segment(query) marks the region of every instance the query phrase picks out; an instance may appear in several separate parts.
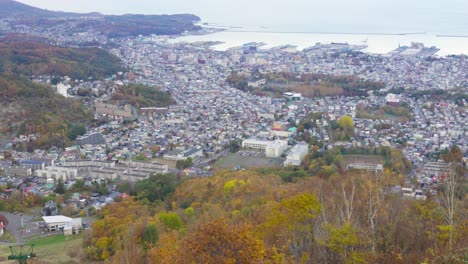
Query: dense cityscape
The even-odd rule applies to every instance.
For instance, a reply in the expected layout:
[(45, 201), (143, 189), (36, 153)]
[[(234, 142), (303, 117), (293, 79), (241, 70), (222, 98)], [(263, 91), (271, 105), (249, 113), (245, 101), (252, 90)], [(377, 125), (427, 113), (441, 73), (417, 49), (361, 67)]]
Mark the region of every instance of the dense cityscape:
[[(0, 130), (0, 181), (1, 209), (9, 219), (11, 241), (22, 242), (56, 233), (75, 234), (91, 227), (101, 231), (93, 222), (105, 221), (106, 208), (117, 208), (119, 203), (129, 203), (132, 211), (140, 206), (167, 206), (163, 214), (183, 214), (180, 227), (171, 227), (161, 215), (158, 221), (173, 231), (189, 223), (194, 210), (205, 210), (203, 217), (212, 217), (195, 197), (199, 195), (183, 182), (195, 179), (210, 187), (217, 186), (220, 173), (228, 175), (223, 186), (225, 200), (250, 183), (250, 179), (258, 180), (266, 173), (278, 176), (286, 183), (298, 183), (301, 178), (311, 176), (327, 179), (361, 172), (371, 177), (394, 178), (378, 193), (421, 201), (438, 201), (435, 197), (448, 195), (445, 187), (455, 170), (466, 180), (466, 163), (468, 155), (467, 123), (468, 59), (466, 55), (437, 56), (438, 47), (425, 47), (423, 43), (407, 43), (386, 54), (367, 54), (365, 40), (360, 46), (343, 43), (311, 43), (309, 48), (299, 50), (293, 45), (264, 48), (264, 43), (249, 43), (222, 51), (213, 49), (217, 42), (181, 42), (176, 38), (181, 34), (208, 34), (218, 29), (204, 28), (187, 23), (167, 34), (143, 34), (133, 28), (133, 18), (121, 23), (130, 23), (128, 35), (121, 36), (113, 31), (104, 33), (95, 25), (114, 19), (96, 14), (66, 15), (42, 23), (8, 17), (0, 18), (1, 46), (27, 35), (30, 42), (39, 37), (53, 45), (77, 48), (96, 46), (118, 58), (122, 70), (104, 78), (82, 75), (78, 79), (67, 75), (46, 74), (25, 76), (35, 84), (48, 86), (65, 105), (78, 101), (91, 121), (81, 124), (66, 121), (74, 135), (65, 141), (44, 140), (44, 135), (34, 129), (32, 120), (16, 126), (26, 129), (14, 131), (8, 116), (17, 110), (8, 99), (8, 82), (1, 80), (0, 87), (6, 89), (0, 121), (7, 129)], [(89, 237), (88, 260), (105, 260), (123, 253), (99, 248), (99, 244)], [(32, 197), (26, 207), (41, 207), (42, 222), (25, 209), (24, 203), (13, 203), (23, 197)], [(309, 263), (304, 256), (285, 253), (292, 262), (271, 261), (246, 263), (300, 263)], [(354, 181), (350, 195), (342, 184), (343, 199), (354, 199)], [(335, 252), (340, 260), (350, 260), (347, 249)], [(164, 253), (152, 251), (145, 256), (154, 260)], [(324, 263), (343, 263), (311, 255)], [(0, 72), (7, 74), (10, 64), (1, 64)], [(253, 216), (234, 206), (237, 213)], [(368, 238), (374, 250), (375, 237)], [(459, 198), (466, 199), (466, 189)], [(1, 237), (4, 225), (0, 218)], [(376, 198), (380, 207), (384, 199)], [(135, 200), (126, 200), (128, 196), (135, 196)], [(213, 263), (205, 260), (192, 263)], [(166, 232), (161, 238), (170, 239)], [(324, 247), (319, 243), (310, 247)]]

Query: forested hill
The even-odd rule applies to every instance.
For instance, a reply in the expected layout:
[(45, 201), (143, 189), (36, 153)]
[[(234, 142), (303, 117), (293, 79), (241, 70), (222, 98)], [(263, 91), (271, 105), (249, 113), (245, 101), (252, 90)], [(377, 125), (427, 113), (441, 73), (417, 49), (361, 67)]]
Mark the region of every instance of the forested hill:
[(54, 145), (63, 147), (70, 143), (77, 135), (85, 132), (85, 126), (92, 118), (92, 114), (86, 111), (80, 102), (72, 99), (68, 99), (56, 94), (51, 87), (34, 83), (23, 77), (19, 77), (11, 75), (2, 74), (0, 77), (0, 134), (6, 135), (29, 134), (39, 133), (40, 136), (37, 141), (30, 142), (18, 147), (34, 149), (35, 148), (47, 148)]
[(15, 1), (11, 0), (0, 0), (0, 16), (4, 17), (15, 16), (24, 16), (28, 15), (31, 16), (35, 15), (36, 16), (51, 16), (55, 13), (53, 12), (34, 7)]
[(101, 79), (107, 77), (124, 70), (118, 58), (104, 50), (97, 48), (71, 48), (54, 46), (35, 38), (22, 35), (9, 35), (0, 39), (0, 73), (23, 75), (29, 76), (36, 75), (68, 76), (74, 79), (87, 79), (91, 77), (95, 79)]
[(7, 17), (12, 19), (8, 22), (12, 26), (24, 26), (45, 31), (50, 28), (59, 28), (63, 27), (67, 28), (67, 33), (71, 35), (74, 33), (80, 33), (88, 29), (92, 29), (108, 37), (122, 37), (154, 34), (163, 35), (176, 35), (188, 31), (197, 31), (202, 28), (193, 23), (200, 20), (200, 18), (191, 14), (157, 15), (124, 15), (120, 16), (110, 15), (103, 15), (99, 13), (77, 13), (50, 11), (34, 7), (11, 0), (0, 0), (0, 17)]
[(444, 214), (447, 210), (447, 200), (443, 195), (429, 197), (424, 201), (401, 197), (399, 193), (389, 191), (391, 186), (404, 184), (403, 176), (388, 169), (378, 176), (356, 171), (324, 178), (314, 174), (286, 183), (273, 169), (266, 173), (261, 170), (252, 170), (232, 172), (222, 171), (209, 178), (195, 178), (179, 181), (175, 175), (156, 175), (131, 185), (118, 185), (118, 189), (134, 196), (104, 207), (99, 214), (99, 220), (94, 222), (85, 240), (86, 253), (89, 261), (107, 261), (102, 263), (272, 263), (282, 264), (291, 263), (384, 264), (464, 263), (468, 241), (468, 230), (466, 226), (466, 211), (467, 199), (463, 196), (456, 198), (452, 222), (448, 222)]

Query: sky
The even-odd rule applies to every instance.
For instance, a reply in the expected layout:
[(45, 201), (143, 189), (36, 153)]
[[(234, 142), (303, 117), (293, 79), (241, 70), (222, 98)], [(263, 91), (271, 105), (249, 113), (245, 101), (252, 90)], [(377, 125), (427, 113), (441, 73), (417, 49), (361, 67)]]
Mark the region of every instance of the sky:
[(254, 26), (271, 27), (279, 31), (324, 31), (337, 32), (341, 31), (358, 32), (389, 32), (396, 33), (400, 32), (429, 31), (442, 34), (451, 34), (468, 35), (468, 0), (462, 0), (20, 0), (20, 2), (51, 10), (79, 12), (100, 12), (104, 14), (118, 14), (133, 13), (158, 14), (191, 13), (201, 17), (203, 21), (213, 23), (230, 26)]

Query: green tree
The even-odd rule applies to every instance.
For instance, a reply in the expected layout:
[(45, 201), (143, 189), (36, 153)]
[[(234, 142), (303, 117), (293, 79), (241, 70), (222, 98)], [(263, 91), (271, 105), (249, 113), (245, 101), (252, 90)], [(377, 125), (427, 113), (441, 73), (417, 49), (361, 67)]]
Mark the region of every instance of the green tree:
[(85, 181), (82, 179), (77, 179), (74, 185), (74, 189), (77, 190), (83, 190), (85, 187)]
[(184, 225), (181, 219), (176, 213), (172, 212), (169, 212), (165, 213), (161, 213), (159, 216), (159, 220), (168, 228), (172, 230), (177, 230), (181, 229)]
[(134, 187), (137, 197), (140, 200), (146, 199), (151, 202), (158, 200), (164, 201), (169, 195), (173, 193), (178, 183), (177, 179), (174, 175), (170, 174), (155, 174), (146, 179), (137, 182)]
[(158, 240), (159, 236), (159, 232), (158, 231), (155, 223), (151, 223), (147, 225), (143, 231), (141, 239), (142, 239), (143, 245), (145, 249), (147, 249), (154, 245)]
[(135, 156), (135, 160), (142, 161), (148, 160), (147, 159), (145, 153), (139, 153), (139, 154)]
[(182, 170), (190, 167), (193, 165), (193, 160), (190, 158), (185, 159), (187, 160), (178, 160), (176, 163), (177, 170), (178, 169)]
[(233, 140), (229, 143), (228, 148), (231, 153), (235, 153), (236, 152), (240, 149), (241, 145), (239, 141), (240, 140)]
[(63, 180), (64, 179), (59, 178), (58, 181), (57, 185), (54, 191), (59, 194), (64, 194), (65, 192), (65, 186)]

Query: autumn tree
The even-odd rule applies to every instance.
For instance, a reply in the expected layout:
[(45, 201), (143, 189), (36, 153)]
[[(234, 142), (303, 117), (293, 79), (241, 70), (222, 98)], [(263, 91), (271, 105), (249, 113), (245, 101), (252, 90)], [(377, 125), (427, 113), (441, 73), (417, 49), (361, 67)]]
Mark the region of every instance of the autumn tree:
[(180, 246), (179, 257), (175, 263), (204, 263), (208, 264), (237, 263), (261, 263), (266, 257), (266, 250), (262, 241), (255, 237), (251, 226), (246, 225), (238, 226), (229, 226), (224, 219), (218, 219), (202, 225), (193, 232), (187, 235), (181, 242)]
[(364, 255), (360, 252), (355, 249), (361, 242), (359, 238), (357, 229), (349, 222), (345, 222), (342, 226), (338, 227), (328, 224), (324, 226), (325, 230), (328, 231), (328, 236), (326, 240), (320, 242), (325, 246), (341, 256), (342, 261), (345, 263), (351, 263), (355, 264), (362, 263), (366, 263)]
[(448, 163), (453, 162), (461, 162), (462, 158), (463, 158), (463, 154), (460, 148), (456, 145), (452, 145), (452, 146), (449, 151), (449, 149), (445, 149), (445, 150), (441, 152), (440, 157), (443, 160)]
[(322, 206), (314, 194), (306, 193), (301, 193), (283, 200), (275, 206), (273, 208), (260, 228), (263, 235), (266, 239), (272, 240), (277, 249), (287, 249), (286, 252), (292, 255), (296, 261), (300, 261), (301, 259), (308, 258), (312, 247), (315, 242), (314, 231), (315, 221), (322, 209)]
[(5, 227), (8, 226), (9, 221), (8, 220), (6, 216), (2, 214), (0, 214), (0, 222), (2, 222)]
[(338, 122), (341, 128), (345, 128), (343, 129), (349, 128), (353, 128), (354, 126), (354, 125), (353, 121), (351, 117), (347, 115), (346, 115), (342, 117), (341, 117)]

